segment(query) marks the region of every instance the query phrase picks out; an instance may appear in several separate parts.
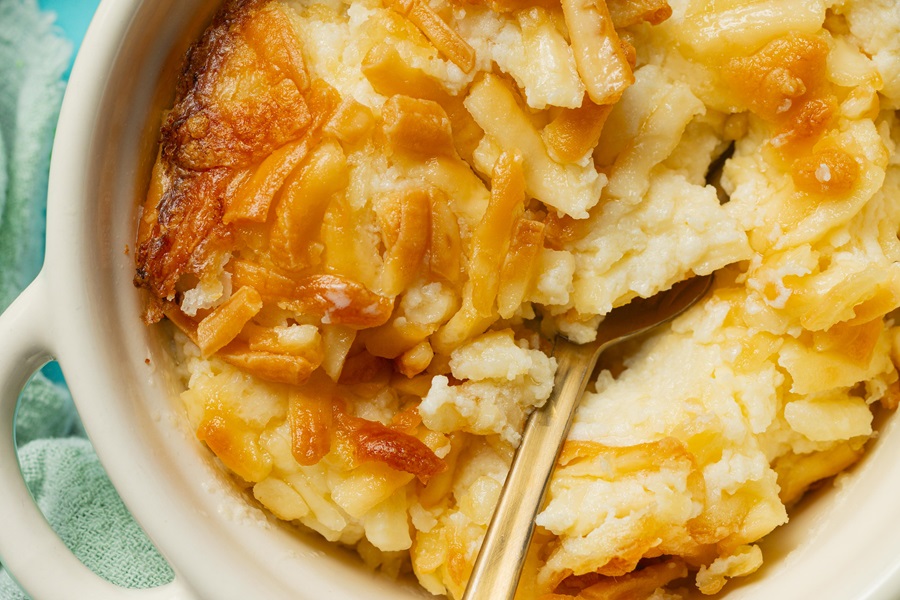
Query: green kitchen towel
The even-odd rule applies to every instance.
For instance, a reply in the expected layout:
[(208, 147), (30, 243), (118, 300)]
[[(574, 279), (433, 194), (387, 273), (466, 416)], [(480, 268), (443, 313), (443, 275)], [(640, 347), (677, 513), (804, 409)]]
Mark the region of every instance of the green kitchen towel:
[[(74, 406), (65, 386), (38, 372), (24, 391), (18, 408), (15, 432), (23, 475), (37, 503), (61, 539), (90, 568), (109, 581), (125, 587), (146, 588), (172, 581), (172, 571), (131, 517), (102, 468), (89, 442), (85, 439)], [(5, 309), (22, 289), (34, 278), (42, 262), (45, 224), (45, 207), (50, 148), (64, 88), (62, 77), (68, 68), (71, 46), (56, 33), (52, 15), (41, 12), (35, 0), (0, 0), (0, 310)], [(0, 567), (0, 600), (27, 598), (10, 575)], [(15, 515), (2, 515), (2, 519), (16, 519)], [(80, 597), (75, 589), (71, 598)]]
[[(130, 515), (103, 470), (89, 442), (83, 437), (36, 440), (21, 449), (20, 457), (23, 474), (39, 506), (54, 529), (65, 543), (84, 564), (106, 579), (123, 587), (136, 588), (154, 587), (172, 580), (171, 570)], [(0, 598), (28, 598), (5, 573), (0, 582)], [(76, 590), (71, 598), (82, 598)]]

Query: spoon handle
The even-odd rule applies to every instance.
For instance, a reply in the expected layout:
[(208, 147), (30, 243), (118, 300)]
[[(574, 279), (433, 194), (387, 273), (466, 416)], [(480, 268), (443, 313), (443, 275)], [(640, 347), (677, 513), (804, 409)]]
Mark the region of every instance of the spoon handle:
[(714, 276), (709, 275), (680, 281), (667, 291), (648, 298), (639, 298), (610, 312), (599, 325), (596, 341), (579, 346), (557, 335), (553, 352), (557, 365), (553, 391), (543, 407), (534, 411), (526, 422), (521, 442), (516, 452), (462, 600), (510, 600), (514, 599), (534, 529), (534, 520), (543, 503), (552, 473), (567, 436), (576, 408), (601, 353), (610, 345), (644, 332), (681, 314), (705, 295), (712, 285)]
[(600, 354), (606, 345), (591, 344), (580, 346), (558, 337), (552, 355), (558, 360), (553, 390), (544, 407), (532, 413), (525, 426), (519, 449), (515, 454), (497, 506), (462, 600), (512, 600), (515, 596), (523, 565), (534, 530), (534, 520), (545, 496), (554, 466), (561, 451), (573, 418), (575, 407), (583, 392)]

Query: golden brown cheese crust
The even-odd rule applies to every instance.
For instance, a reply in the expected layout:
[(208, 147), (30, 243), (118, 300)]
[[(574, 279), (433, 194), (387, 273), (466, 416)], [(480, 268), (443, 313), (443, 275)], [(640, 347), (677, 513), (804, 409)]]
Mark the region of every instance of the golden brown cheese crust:
[(187, 274), (200, 277), (231, 244), (231, 232), (225, 221), (228, 199), (234, 195), (237, 182), (257, 163), (281, 146), (300, 137), (311, 120), (303, 94), (310, 86), (296, 40), (288, 38), (292, 32), (281, 12), (264, 10), (269, 0), (233, 0), (226, 2), (200, 40), (189, 50), (176, 92), (176, 100), (161, 129), (160, 150), (139, 233), (135, 284), (151, 291), (156, 297), (172, 299), (180, 279)]

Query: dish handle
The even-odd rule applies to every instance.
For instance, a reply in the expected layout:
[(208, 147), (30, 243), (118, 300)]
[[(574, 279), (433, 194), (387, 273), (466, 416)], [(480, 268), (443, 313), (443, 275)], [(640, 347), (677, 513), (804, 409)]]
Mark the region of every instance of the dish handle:
[(148, 589), (125, 589), (108, 582), (85, 566), (65, 545), (50, 526), (35, 503), (25, 483), (19, 466), (14, 429), (17, 402), (23, 388), (32, 375), (47, 362), (53, 359), (52, 323), (45, 276), (43, 271), (0, 316), (0, 437), (0, 514), (5, 515), (0, 521), (0, 561), (10, 574), (30, 596), (43, 599), (91, 598), (95, 600), (192, 600), (196, 598), (177, 577), (172, 583)]

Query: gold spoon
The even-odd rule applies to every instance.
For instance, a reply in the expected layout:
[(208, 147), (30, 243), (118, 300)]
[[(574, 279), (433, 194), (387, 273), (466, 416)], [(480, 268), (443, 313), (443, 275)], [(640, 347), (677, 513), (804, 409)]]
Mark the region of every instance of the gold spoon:
[(533, 412), (525, 425), (521, 442), (515, 454), (496, 508), (468, 583), (463, 600), (513, 600), (533, 533), (535, 517), (543, 501), (555, 465), (567, 435), (578, 402), (601, 353), (614, 344), (642, 333), (679, 315), (702, 298), (711, 286), (713, 276), (709, 275), (680, 282), (667, 291), (646, 299), (636, 299), (608, 314), (598, 328), (596, 341), (579, 346), (557, 335), (552, 352), (558, 364), (552, 393), (543, 407)]

